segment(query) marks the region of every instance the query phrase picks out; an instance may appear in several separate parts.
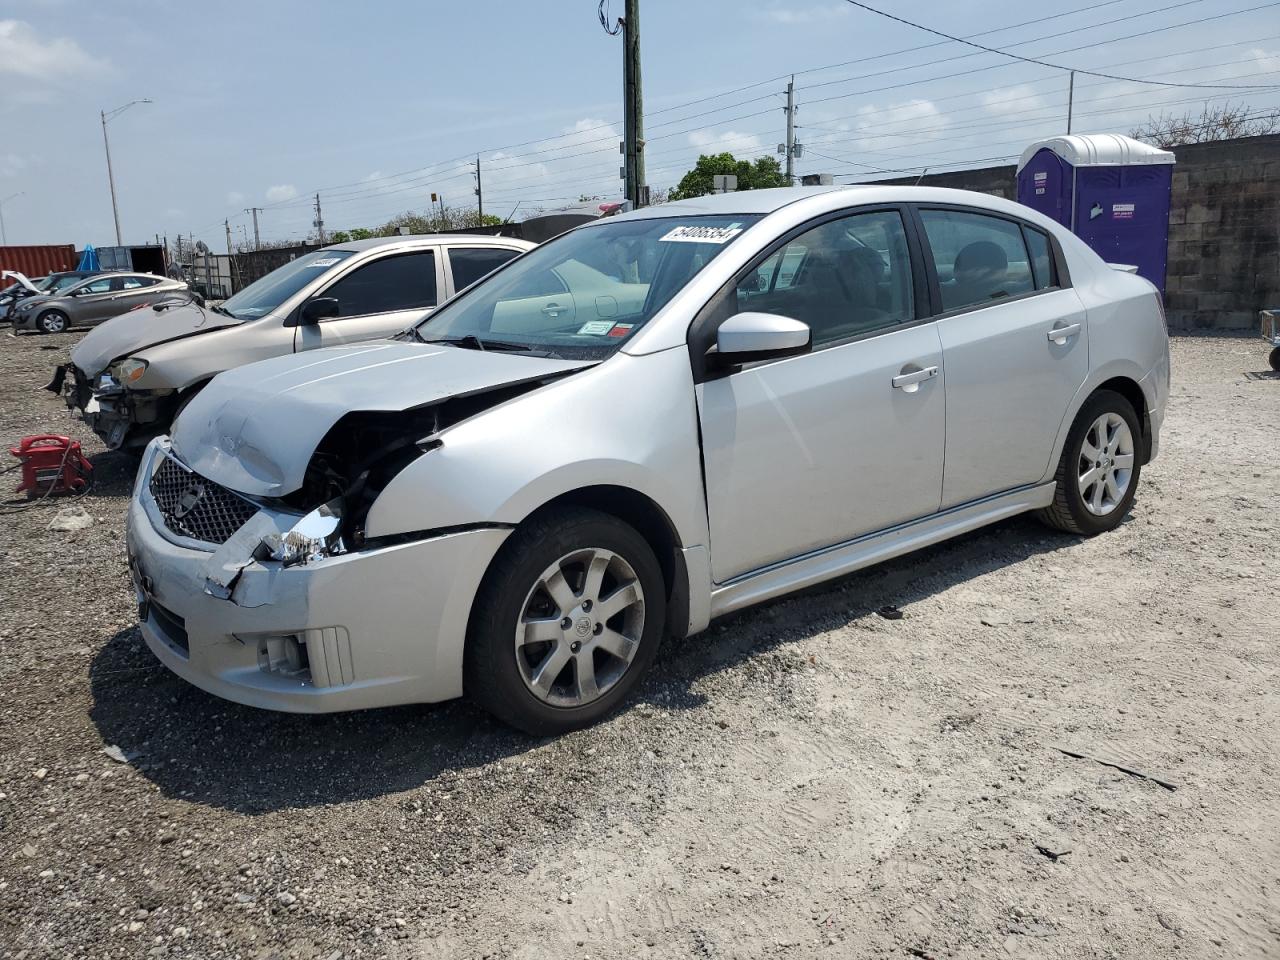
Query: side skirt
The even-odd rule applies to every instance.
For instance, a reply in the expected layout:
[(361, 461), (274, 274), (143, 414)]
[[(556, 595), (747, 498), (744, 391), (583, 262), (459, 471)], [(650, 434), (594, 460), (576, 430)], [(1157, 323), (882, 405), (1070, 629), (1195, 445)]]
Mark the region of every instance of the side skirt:
[(722, 584), (713, 585), (711, 596), (711, 616), (715, 617), (832, 579), (1024, 512), (1049, 506), (1054, 498), (1055, 482), (1021, 488), (959, 506), (937, 514), (838, 544), (740, 575)]

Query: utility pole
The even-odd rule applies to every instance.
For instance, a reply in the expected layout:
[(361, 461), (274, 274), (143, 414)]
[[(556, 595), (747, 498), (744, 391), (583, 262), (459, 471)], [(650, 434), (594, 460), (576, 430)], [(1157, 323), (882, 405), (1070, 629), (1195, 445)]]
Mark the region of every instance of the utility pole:
[(477, 198), (479, 225), (483, 225), (483, 202), (481, 172), (481, 162), (479, 154), (477, 153), (475, 171), (476, 184), (475, 193)]
[(151, 103), (151, 99), (142, 99), (132, 101), (109, 112), (100, 110), (100, 115), (104, 140), (104, 146), (107, 164), (117, 246), (122, 246), (122, 237), (118, 209), (107, 129), (107, 123), (133, 105), (141, 103)]
[(630, 170), (629, 197), (636, 209), (647, 204), (647, 190), (645, 181), (642, 86), (640, 47), (639, 0), (626, 0), (624, 26), (624, 41), (626, 61), (625, 82), (628, 119), (627, 128), (629, 143), (627, 158)]
[(600, 7), (600, 23), (607, 33), (612, 36), (622, 33), (624, 48), (624, 138), (621, 146), (624, 162), (622, 173), (625, 197), (636, 208), (646, 205), (649, 193), (645, 184), (642, 85), (640, 50), (639, 0), (625, 0), (625, 15), (612, 24), (608, 21), (603, 1)]
[(231, 230), (229, 224), (229, 220), (224, 220), (224, 225), (226, 238), (227, 252), (228, 256), (231, 257), (233, 252), (232, 247), (232, 239)]
[(315, 196), (315, 216), (314, 225), (317, 231), (319, 242), (322, 247), (325, 243), (324, 224), (321, 211), (320, 195), (318, 192)]
[(786, 180), (789, 186), (794, 185), (794, 158), (796, 154), (795, 133), (795, 125), (794, 121), (796, 109), (794, 101), (794, 76), (793, 74), (786, 88), (787, 105), (784, 109), (786, 114), (785, 172)]
[(1068, 103), (1067, 126), (1066, 132), (1070, 136), (1072, 128), (1074, 85), (1075, 70), (1071, 70), (1069, 76), (1069, 90)]
[(3, 217), (3, 205), (11, 200), (23, 195), (24, 191), (19, 191), (0, 200), (0, 245), (7, 245), (7, 239)]
[(254, 207), (245, 209), (245, 213), (251, 213), (253, 221), (254, 233), (254, 250), (260, 250), (260, 239), (258, 219), (258, 214), (263, 208)]

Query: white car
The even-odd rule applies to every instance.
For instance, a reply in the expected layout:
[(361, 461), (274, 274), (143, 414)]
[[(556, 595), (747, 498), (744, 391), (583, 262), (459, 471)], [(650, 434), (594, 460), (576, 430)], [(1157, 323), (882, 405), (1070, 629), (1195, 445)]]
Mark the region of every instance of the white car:
[(288, 711), (332, 711), (469, 696), (512, 725), (543, 735), (592, 723), (617, 706), (651, 662), (663, 634), (693, 635), (719, 616), (1028, 510), (1077, 535), (1113, 531), (1131, 508), (1142, 467), (1155, 455), (1169, 384), (1168, 346), (1159, 293), (1145, 279), (1111, 268), (1070, 232), (1026, 207), (979, 194), (930, 188), (868, 186), (731, 193), (654, 207), (573, 230), (497, 270), (398, 339), (270, 359), (219, 375), (147, 449), (129, 510), (128, 545), (145, 641), (164, 664), (199, 687), (239, 702)]

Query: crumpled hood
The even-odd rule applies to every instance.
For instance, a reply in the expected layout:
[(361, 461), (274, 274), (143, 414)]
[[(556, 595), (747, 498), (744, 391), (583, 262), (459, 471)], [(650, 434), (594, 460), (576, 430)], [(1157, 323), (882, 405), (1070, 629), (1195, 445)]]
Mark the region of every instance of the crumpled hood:
[(71, 361), (86, 374), (92, 377), (105, 370), (112, 361), (138, 352), (148, 347), (223, 327), (238, 325), (244, 321), (189, 304), (159, 311), (146, 307), (120, 314), (92, 329), (71, 351)]
[(175, 423), (172, 435), (173, 452), (197, 473), (228, 488), (251, 495), (280, 497), (300, 488), (311, 456), (330, 428), (347, 413), (358, 411), (400, 411), (446, 399), (589, 367), (594, 361), (569, 361), (407, 342), (383, 342), (335, 347), (265, 360), (221, 373), (189, 403)]

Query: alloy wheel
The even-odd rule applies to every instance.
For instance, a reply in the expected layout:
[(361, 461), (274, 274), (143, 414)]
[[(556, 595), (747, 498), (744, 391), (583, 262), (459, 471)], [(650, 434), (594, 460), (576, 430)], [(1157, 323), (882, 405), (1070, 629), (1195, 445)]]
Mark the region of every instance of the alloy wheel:
[(516, 658), (524, 684), (537, 699), (556, 707), (580, 707), (599, 699), (623, 678), (635, 657), (644, 632), (645, 616), (644, 590), (632, 566), (619, 554), (600, 548), (586, 548), (566, 554), (546, 568), (525, 597), (514, 639)]
[(1125, 419), (1113, 412), (1107, 412), (1097, 418), (1086, 433), (1081, 445), (1078, 466), (1078, 487), (1082, 501), (1089, 512), (1097, 516), (1106, 516), (1116, 509), (1124, 499), (1132, 478), (1135, 460), (1133, 435)]
[(63, 314), (56, 312), (51, 312), (44, 315), (40, 318), (39, 325), (44, 332), (49, 333), (59, 333), (65, 331), (67, 324), (67, 319)]

